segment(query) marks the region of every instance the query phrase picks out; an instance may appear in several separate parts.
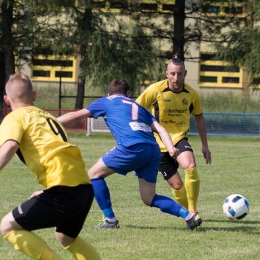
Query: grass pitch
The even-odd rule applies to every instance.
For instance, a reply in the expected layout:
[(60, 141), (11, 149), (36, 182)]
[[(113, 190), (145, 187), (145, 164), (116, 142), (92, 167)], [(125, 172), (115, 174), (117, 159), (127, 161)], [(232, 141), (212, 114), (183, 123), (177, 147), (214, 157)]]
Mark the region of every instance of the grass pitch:
[[(198, 209), (203, 220), (202, 226), (194, 232), (187, 232), (185, 222), (181, 219), (161, 212), (157, 209), (145, 206), (139, 198), (138, 183), (132, 172), (125, 177), (114, 174), (106, 179), (111, 192), (112, 201), (115, 212), (120, 222), (120, 230), (96, 230), (94, 227), (103, 216), (95, 201), (80, 236), (86, 239), (95, 246), (104, 260), (142, 260), (146, 259), (167, 260), (177, 259), (182, 260), (246, 260), (258, 260), (260, 254), (259, 237), (260, 231), (259, 158), (260, 138), (248, 137), (209, 137), (209, 146), (212, 153), (212, 164), (207, 166), (201, 152), (201, 145), (199, 137), (191, 136), (189, 140), (194, 150), (201, 182), (201, 190), (198, 205)], [(35, 182), (33, 175), (29, 171), (17, 158), (13, 158), (11, 162), (0, 174), (1, 195), (0, 210), (0, 218), (30, 196), (32, 192), (43, 188)], [(113, 138), (108, 134), (93, 134), (87, 138), (84, 133), (70, 133), (71, 141), (81, 148), (87, 169), (100, 157), (115, 145)], [(232, 193), (240, 193), (248, 199), (250, 204), (250, 213), (241, 221), (231, 221), (225, 217), (222, 211), (222, 205), (225, 198)], [(73, 259), (69, 253), (62, 249), (61, 245), (55, 240), (52, 229), (35, 231), (46, 240), (51, 248), (57, 252), (66, 260)], [(29, 258), (14, 250), (9, 243), (1, 238), (0, 243), (0, 260), (24, 260)], [(157, 193), (172, 197), (170, 187), (159, 174), (157, 186)]]

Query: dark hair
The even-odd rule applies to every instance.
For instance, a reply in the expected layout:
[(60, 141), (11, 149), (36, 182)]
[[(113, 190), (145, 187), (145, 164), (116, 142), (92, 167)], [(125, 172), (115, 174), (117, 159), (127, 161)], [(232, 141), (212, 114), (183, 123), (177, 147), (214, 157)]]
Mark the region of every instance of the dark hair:
[(127, 96), (128, 92), (129, 90), (130, 92), (130, 86), (127, 81), (126, 81), (122, 79), (115, 79), (111, 81), (108, 87), (108, 93), (109, 95), (118, 94), (122, 94), (126, 96)]
[(170, 62), (171, 62), (176, 65), (183, 65), (184, 69), (185, 67), (184, 62), (180, 59), (178, 54), (174, 54)]

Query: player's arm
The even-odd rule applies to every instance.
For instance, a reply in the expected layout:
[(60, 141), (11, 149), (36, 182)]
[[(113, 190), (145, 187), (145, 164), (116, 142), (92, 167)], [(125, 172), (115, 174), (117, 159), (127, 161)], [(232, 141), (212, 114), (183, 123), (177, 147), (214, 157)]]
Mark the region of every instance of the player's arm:
[(19, 147), (19, 145), (16, 141), (12, 140), (7, 140), (0, 148), (0, 170), (2, 170), (8, 163), (13, 157), (14, 156), (16, 152)]
[(92, 117), (92, 115), (89, 110), (88, 110), (85, 108), (82, 109), (74, 112), (70, 112), (63, 115), (57, 118), (57, 119), (61, 124), (66, 125), (74, 122), (88, 117)]
[(157, 133), (158, 133), (162, 141), (165, 145), (168, 151), (171, 156), (172, 157), (176, 158), (180, 153), (178, 149), (174, 147), (174, 145), (169, 134), (164, 127), (163, 127), (156, 121), (154, 121), (151, 126), (152, 130)]
[(194, 115), (194, 121), (198, 131), (202, 144), (202, 152), (207, 164), (211, 164), (211, 153), (208, 147), (207, 137), (206, 126), (205, 120), (203, 114), (199, 114), (201, 115)]

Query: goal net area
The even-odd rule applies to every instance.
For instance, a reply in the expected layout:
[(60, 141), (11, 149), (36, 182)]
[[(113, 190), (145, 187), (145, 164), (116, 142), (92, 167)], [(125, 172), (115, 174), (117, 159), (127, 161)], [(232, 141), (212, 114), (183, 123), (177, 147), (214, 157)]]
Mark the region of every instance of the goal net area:
[(103, 118), (104, 117), (100, 117), (96, 119), (94, 118), (88, 118), (87, 121), (87, 131), (86, 135), (89, 136), (91, 135), (91, 132), (110, 132), (109, 128), (108, 127)]

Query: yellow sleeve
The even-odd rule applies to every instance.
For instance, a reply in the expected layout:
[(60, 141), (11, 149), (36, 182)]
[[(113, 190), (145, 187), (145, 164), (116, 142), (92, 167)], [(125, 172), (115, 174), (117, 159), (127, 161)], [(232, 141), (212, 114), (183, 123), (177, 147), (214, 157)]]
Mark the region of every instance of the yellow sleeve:
[(157, 92), (155, 89), (154, 90), (152, 85), (145, 89), (144, 91), (136, 100), (137, 104), (138, 103), (145, 108), (150, 111), (152, 110), (153, 103), (154, 104), (157, 100)]

